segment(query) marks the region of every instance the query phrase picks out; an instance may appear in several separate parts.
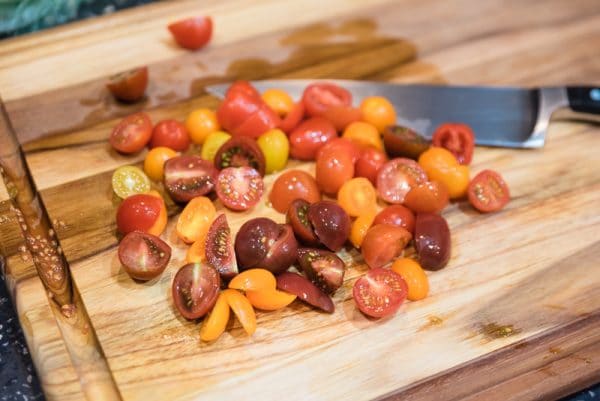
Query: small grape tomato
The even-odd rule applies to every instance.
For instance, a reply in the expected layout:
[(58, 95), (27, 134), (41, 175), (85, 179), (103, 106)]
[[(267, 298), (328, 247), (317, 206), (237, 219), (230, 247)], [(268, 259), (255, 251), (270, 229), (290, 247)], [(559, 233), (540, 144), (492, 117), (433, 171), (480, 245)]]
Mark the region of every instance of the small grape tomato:
[(376, 268), (370, 270), (356, 281), (353, 288), (353, 297), (356, 304), (360, 311), (366, 315), (377, 318), (389, 316), (396, 312), (407, 297), (408, 290), (407, 285), (403, 278), (392, 270), (380, 268)]

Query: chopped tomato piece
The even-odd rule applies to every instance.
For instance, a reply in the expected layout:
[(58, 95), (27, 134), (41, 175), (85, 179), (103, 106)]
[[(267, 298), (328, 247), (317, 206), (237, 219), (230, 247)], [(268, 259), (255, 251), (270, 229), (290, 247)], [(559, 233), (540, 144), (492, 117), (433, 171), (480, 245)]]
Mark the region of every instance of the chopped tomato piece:
[(192, 50), (196, 50), (201, 48), (209, 42), (212, 36), (213, 25), (211, 17), (199, 16), (181, 20), (168, 25), (168, 29), (173, 35), (175, 40), (181, 47)]

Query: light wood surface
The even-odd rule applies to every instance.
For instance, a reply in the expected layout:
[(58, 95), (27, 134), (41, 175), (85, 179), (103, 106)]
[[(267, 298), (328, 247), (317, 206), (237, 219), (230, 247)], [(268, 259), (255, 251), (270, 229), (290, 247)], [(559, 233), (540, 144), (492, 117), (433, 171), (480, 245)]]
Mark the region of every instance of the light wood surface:
[[(215, 344), (201, 344), (196, 323), (184, 321), (174, 310), (169, 294), (172, 277), (183, 260), (185, 248), (171, 232), (178, 207), (168, 205), (172, 221), (163, 237), (174, 246), (173, 259), (161, 277), (146, 284), (132, 283), (117, 262), (114, 216), (118, 203), (110, 189), (110, 176), (117, 166), (141, 162), (144, 153), (128, 158), (111, 151), (105, 139), (119, 117), (139, 108), (147, 109), (155, 122), (166, 117), (182, 119), (193, 107), (215, 107), (219, 101), (205, 94), (203, 85), (241, 78), (281, 77), (378, 79), (399, 82), (431, 82), (465, 84), (555, 85), (571, 83), (600, 84), (597, 45), (600, 41), (600, 7), (595, 0), (527, 2), (340, 1), (327, 2), (259, 1), (205, 2), (163, 2), (0, 43), (0, 94), (22, 145), (30, 171), (53, 224), (102, 351), (123, 400), (178, 399), (228, 399), (250, 395), (259, 399), (370, 399), (390, 396), (394, 399), (517, 399), (556, 398), (600, 379), (598, 360), (600, 297), (600, 163), (600, 127), (578, 123), (553, 122), (545, 148), (533, 151), (477, 148), (472, 168), (473, 174), (487, 167), (500, 171), (510, 186), (513, 199), (503, 212), (481, 216), (462, 201), (444, 211), (452, 230), (453, 256), (446, 270), (429, 274), (432, 295), (424, 301), (406, 304), (394, 318), (381, 321), (366, 320), (356, 309), (350, 296), (354, 279), (365, 271), (358, 258), (349, 270), (344, 287), (335, 295), (336, 313), (330, 317), (297, 303), (280, 312), (259, 314), (256, 336), (247, 339), (236, 321)], [(18, 227), (2, 223), (0, 232), (17, 307), (47, 397), (53, 400), (84, 398), (78, 373), (67, 350), (73, 339), (61, 335), (34, 267), (20, 258)], [(192, 13), (210, 13), (215, 21), (215, 36), (210, 46), (194, 54), (176, 48), (164, 27), (167, 22)], [(107, 75), (141, 64), (150, 64), (151, 82), (146, 101), (140, 105), (117, 105), (103, 89)], [(265, 215), (283, 219), (263, 203), (250, 214), (229, 214), (234, 230), (249, 216)], [(497, 336), (493, 325), (513, 327), (513, 336)], [(5, 192), (0, 217), (11, 217)], [(341, 254), (348, 262), (357, 259), (356, 251)]]

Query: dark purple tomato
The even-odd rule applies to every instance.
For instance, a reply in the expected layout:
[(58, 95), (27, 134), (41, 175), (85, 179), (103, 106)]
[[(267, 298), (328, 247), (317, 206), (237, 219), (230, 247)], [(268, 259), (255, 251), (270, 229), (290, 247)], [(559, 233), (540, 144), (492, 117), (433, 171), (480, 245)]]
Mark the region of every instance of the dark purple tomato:
[(238, 268), (231, 236), (231, 231), (226, 219), (225, 214), (220, 214), (213, 222), (210, 227), (206, 238), (205, 247), (206, 258), (209, 264), (217, 270), (224, 280), (229, 280), (238, 273)]
[(290, 272), (285, 272), (277, 276), (277, 288), (295, 295), (301, 300), (326, 312), (333, 313), (335, 309), (332, 299), (306, 278), (298, 274)]
[(164, 165), (164, 184), (167, 191), (173, 200), (177, 202), (188, 202), (192, 199), (198, 196), (204, 196), (214, 189), (218, 172), (211, 163), (196, 156), (188, 155), (174, 157), (166, 161)]
[(125, 271), (133, 278), (139, 280), (149, 280), (155, 278), (163, 272), (169, 262), (171, 255), (171, 250), (170, 246), (157, 236), (139, 231), (129, 232), (121, 241), (118, 250), (118, 257)]
[(326, 293), (332, 293), (342, 286), (345, 270), (345, 264), (335, 253), (315, 248), (298, 248), (298, 262), (301, 268), (310, 280), (314, 283)]
[(250, 167), (258, 171), (261, 176), (264, 176), (266, 164), (264, 154), (254, 139), (244, 136), (235, 136), (223, 144), (216, 153), (214, 161), (215, 167), (220, 170), (229, 167)]
[(386, 128), (383, 134), (384, 146), (389, 156), (393, 158), (400, 157), (406, 157), (417, 160), (419, 155), (429, 148), (430, 142), (419, 134), (409, 128), (401, 126), (392, 126)]
[(446, 221), (441, 215), (432, 213), (421, 213), (416, 215), (415, 226), (415, 246), (422, 268), (430, 270), (439, 270), (445, 267), (450, 258), (451, 248), (450, 230)]
[(189, 319), (196, 319), (203, 316), (213, 308), (218, 296), (221, 282), (219, 274), (213, 267), (206, 264), (198, 263), (193, 263), (185, 265), (179, 269), (174, 278), (172, 286), (172, 294), (175, 306), (184, 318)]
[(268, 270), (275, 274), (281, 273), (289, 268), (294, 262), (296, 258), (297, 248), (297, 242), (294, 236), (291, 226), (287, 224), (278, 224), (272, 220), (267, 218), (262, 217), (251, 219), (242, 225), (236, 236), (235, 243), (235, 250), (239, 266), (243, 270), (254, 268), (263, 268)]
[(289, 208), (286, 216), (286, 220), (291, 226), (297, 239), (302, 243), (306, 245), (310, 245), (314, 246), (319, 245), (319, 242), (308, 219), (308, 211), (310, 203), (303, 199), (297, 199), (292, 202)]
[(314, 230), (316, 236), (323, 245), (329, 249), (335, 252), (339, 251), (349, 237), (351, 224), (350, 218), (346, 212), (336, 202), (324, 200), (310, 205), (308, 212), (308, 218)]

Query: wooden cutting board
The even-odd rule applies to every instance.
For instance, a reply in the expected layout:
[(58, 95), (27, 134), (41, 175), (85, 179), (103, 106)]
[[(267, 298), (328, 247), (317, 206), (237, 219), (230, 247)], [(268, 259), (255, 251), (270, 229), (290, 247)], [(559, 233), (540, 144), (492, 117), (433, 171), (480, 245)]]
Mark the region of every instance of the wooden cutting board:
[[(174, 310), (169, 294), (172, 277), (184, 259), (185, 248), (171, 232), (178, 209), (170, 204), (171, 223), (163, 237), (174, 246), (173, 259), (161, 277), (146, 284), (133, 283), (123, 272), (116, 257), (115, 211), (118, 203), (111, 191), (110, 179), (115, 167), (141, 162), (144, 153), (128, 158), (111, 151), (106, 139), (118, 118), (140, 108), (148, 111), (155, 122), (165, 117), (182, 119), (197, 106), (215, 107), (219, 102), (202, 89), (210, 83), (270, 77), (371, 79), (399, 82), (429, 82), (463, 84), (553, 85), (583, 83), (599, 85), (600, 4), (594, 0), (530, 2), (424, 1), (215, 1), (202, 2), (186, 1), (158, 3), (40, 33), (0, 42), (0, 93), (8, 116), (0, 125), (0, 135), (9, 135), (11, 124), (24, 152), (26, 163), (68, 263), (79, 313), (65, 317), (45, 290), (22, 240), (17, 213), (11, 209), (7, 188), (0, 186), (0, 231), (5, 270), (36, 367), (48, 400), (105, 399), (141, 400), (234, 399), (404, 399), (554, 399), (600, 380), (600, 160), (600, 127), (560, 120), (552, 123), (545, 148), (537, 150), (476, 148), (472, 174), (488, 167), (500, 171), (511, 188), (512, 200), (503, 211), (485, 216), (474, 211), (465, 201), (453, 203), (444, 213), (452, 230), (452, 258), (446, 270), (430, 273), (431, 295), (427, 300), (405, 304), (395, 317), (375, 322), (358, 313), (351, 298), (352, 283), (365, 269), (355, 251), (341, 254), (350, 264), (345, 285), (335, 294), (336, 313), (326, 316), (298, 303), (279, 312), (259, 313), (257, 334), (248, 339), (235, 321), (215, 344), (200, 343), (197, 323), (184, 321)], [(210, 46), (196, 53), (177, 49), (165, 28), (167, 22), (198, 13), (213, 15), (216, 30)], [(103, 88), (108, 75), (148, 63), (152, 80), (145, 103), (128, 106), (116, 104)], [(252, 213), (229, 214), (234, 230), (251, 215), (283, 219), (262, 202)]]

